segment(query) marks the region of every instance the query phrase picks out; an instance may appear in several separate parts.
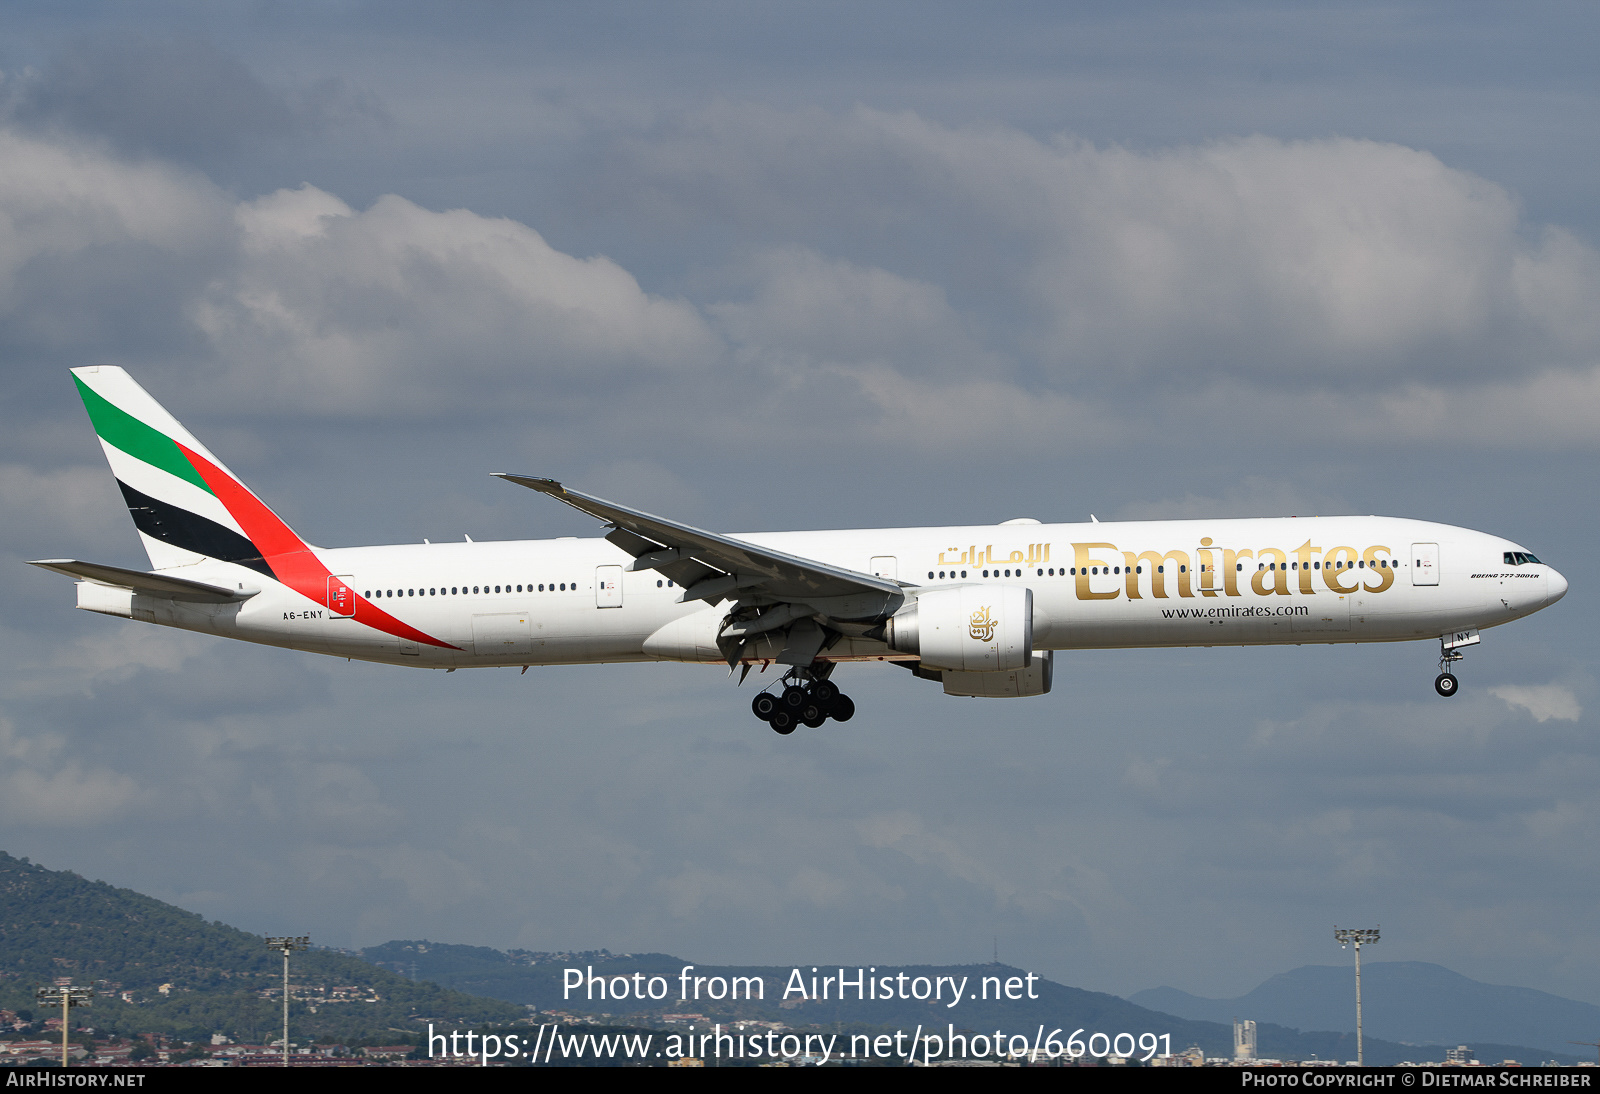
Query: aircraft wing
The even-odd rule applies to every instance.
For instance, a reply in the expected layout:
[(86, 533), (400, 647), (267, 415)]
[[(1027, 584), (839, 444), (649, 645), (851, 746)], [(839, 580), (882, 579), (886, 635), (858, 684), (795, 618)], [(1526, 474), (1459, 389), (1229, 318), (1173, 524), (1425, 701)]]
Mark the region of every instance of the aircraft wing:
[(679, 602), (762, 599), (782, 603), (809, 603), (836, 598), (861, 598), (892, 611), (905, 597), (899, 582), (801, 557), (661, 518), (567, 489), (560, 482), (545, 478), (496, 473), (496, 477), (539, 491), (603, 521), (615, 529), (605, 538), (636, 558), (630, 569), (657, 569), (685, 589)]
[(67, 559), (33, 560), (29, 564), (74, 578), (117, 587), (128, 588), (138, 592), (170, 599), (211, 602), (230, 602), (249, 598), (260, 590), (234, 590), (189, 579)]

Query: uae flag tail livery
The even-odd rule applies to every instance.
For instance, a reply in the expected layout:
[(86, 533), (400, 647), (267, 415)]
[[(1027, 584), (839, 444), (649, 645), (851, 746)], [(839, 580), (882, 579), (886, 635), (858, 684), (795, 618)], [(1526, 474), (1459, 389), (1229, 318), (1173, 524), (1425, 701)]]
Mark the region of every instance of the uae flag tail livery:
[[(1035, 697), (1051, 691), (1055, 652), (1115, 648), (1438, 642), (1438, 694), (1456, 695), (1455, 665), (1487, 630), (1539, 611), (1565, 595), (1567, 579), (1523, 546), (1497, 535), (1407, 518), (1362, 515), (1055, 524), (1021, 516), (998, 524), (725, 534), (706, 530), (579, 492), (549, 478), (509, 473), (498, 477), (577, 509), (602, 523), (601, 538), (317, 548), (306, 543), (121, 368), (99, 366), (73, 369), (74, 382), (152, 565), (148, 571), (65, 558), (32, 563), (76, 579), (78, 606), (90, 611), (259, 643), (387, 664), (444, 669), (667, 660), (723, 667), (741, 683), (759, 667), (752, 711), (778, 733), (852, 717), (855, 707), (833, 679), (837, 667), (857, 662), (895, 663), (956, 697)], [(951, 506), (980, 504), (954, 495)]]
[[(215, 631), (220, 604), (241, 605), (272, 584), (281, 593), (298, 594), (284, 617), (325, 615), (355, 620), (393, 638), (437, 646), (448, 645), (407, 624), (360, 597), (329, 570), (316, 548), (309, 546), (124, 370), (110, 365), (72, 369), (74, 382), (155, 572), (149, 574), (70, 559), (40, 561), (36, 564), (80, 579), (80, 607), (204, 631)], [(238, 627), (232, 636), (298, 647), (287, 633), (263, 635), (256, 626)], [(327, 653), (326, 645), (313, 643), (310, 648)]]

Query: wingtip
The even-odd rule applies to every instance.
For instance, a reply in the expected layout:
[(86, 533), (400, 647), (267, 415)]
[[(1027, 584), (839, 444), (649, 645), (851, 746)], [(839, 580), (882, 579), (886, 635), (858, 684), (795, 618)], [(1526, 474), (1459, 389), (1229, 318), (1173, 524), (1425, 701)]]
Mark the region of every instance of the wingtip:
[(500, 472), (494, 472), (492, 476), (541, 492), (558, 495), (566, 494), (563, 485), (558, 481), (547, 477), (529, 476)]

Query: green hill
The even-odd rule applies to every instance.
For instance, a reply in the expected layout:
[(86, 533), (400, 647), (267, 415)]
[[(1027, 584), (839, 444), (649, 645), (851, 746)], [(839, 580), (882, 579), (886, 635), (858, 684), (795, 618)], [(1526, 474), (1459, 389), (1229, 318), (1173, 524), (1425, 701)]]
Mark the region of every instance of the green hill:
[[(98, 984), (104, 993), (89, 1009), (73, 1013), (75, 1022), (118, 1034), (157, 1032), (193, 1041), (219, 1031), (245, 1041), (265, 1040), (281, 1028), (282, 956), (264, 946), (263, 939), (138, 893), (39, 866), (0, 852), (0, 1008), (32, 1010), (34, 989), (67, 975), (80, 985)], [(514, 1021), (526, 1013), (522, 1007), (395, 975), (357, 958), (330, 951), (310, 950), (295, 956), (292, 967), (291, 1020), (295, 1036), (356, 1040), (399, 1031), (425, 1031), (427, 1023), (458, 1026)]]

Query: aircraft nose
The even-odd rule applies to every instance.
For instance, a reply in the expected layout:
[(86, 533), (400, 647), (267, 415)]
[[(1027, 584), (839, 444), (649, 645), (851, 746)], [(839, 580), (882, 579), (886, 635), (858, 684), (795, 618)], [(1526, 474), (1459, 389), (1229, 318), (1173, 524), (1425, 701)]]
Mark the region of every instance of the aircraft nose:
[(1545, 605), (1553, 604), (1562, 598), (1568, 590), (1568, 583), (1564, 576), (1552, 568), (1547, 571), (1547, 593), (1545, 599)]

